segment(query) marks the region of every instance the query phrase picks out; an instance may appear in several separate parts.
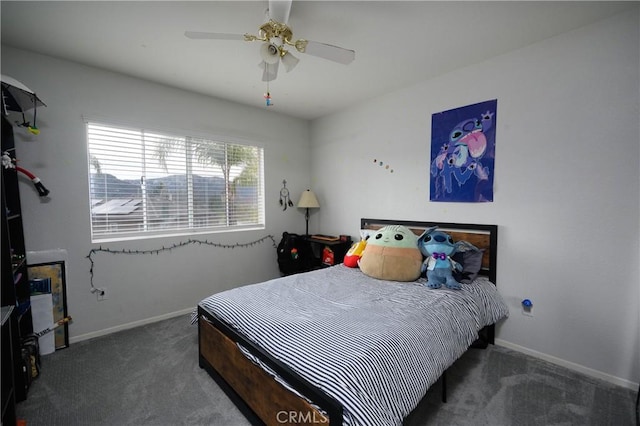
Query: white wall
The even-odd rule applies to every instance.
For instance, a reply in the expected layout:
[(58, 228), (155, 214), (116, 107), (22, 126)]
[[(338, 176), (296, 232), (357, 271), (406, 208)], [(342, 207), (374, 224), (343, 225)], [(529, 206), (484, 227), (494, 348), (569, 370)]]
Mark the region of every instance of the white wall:
[[(48, 106), (38, 109), (37, 124), (42, 133), (36, 137), (16, 128), (17, 155), (22, 166), (33, 171), (51, 192), (48, 200), (39, 199), (28, 179), (20, 181), (27, 250), (35, 251), (63, 248), (69, 253), (67, 290), (69, 314), (75, 319), (70, 327), (71, 342), (190, 309), (205, 296), (221, 290), (278, 276), (276, 250), (270, 241), (247, 248), (222, 249), (205, 246), (189, 246), (159, 255), (115, 255), (100, 253), (95, 254), (94, 286), (107, 288), (109, 300), (98, 302), (90, 290), (88, 253), (98, 244), (91, 244), (90, 233), (86, 134), (82, 115), (159, 130), (175, 130), (194, 135), (240, 137), (258, 142), (265, 147), (266, 213), (266, 230), (201, 235), (197, 238), (225, 244), (248, 243), (270, 234), (279, 242), (283, 230), (304, 233), (304, 214), (294, 208), (283, 212), (277, 202), (283, 178), (287, 181), (295, 202), (300, 193), (309, 186), (310, 151), (308, 122), (143, 81), (20, 50), (2, 46), (2, 73), (18, 79), (37, 93)], [(104, 248), (134, 250), (155, 249), (185, 241), (190, 237), (176, 237), (101, 244)]]
[[(639, 208), (640, 176), (639, 147), (640, 57), (638, 8), (627, 13), (436, 78), (313, 122), (311, 127), (313, 170), (312, 184), (322, 204), (316, 219), (321, 233), (357, 235), (360, 217), (499, 224), (498, 287), (510, 305), (511, 315), (498, 329), (499, 344), (517, 348), (631, 388), (640, 380), (638, 319), (640, 238)], [(429, 202), (430, 133), (432, 113), (498, 98), (494, 203), (479, 204)], [(524, 297), (534, 302), (534, 317), (523, 316), (519, 304)], [(373, 163), (382, 160), (394, 170), (393, 174)]]

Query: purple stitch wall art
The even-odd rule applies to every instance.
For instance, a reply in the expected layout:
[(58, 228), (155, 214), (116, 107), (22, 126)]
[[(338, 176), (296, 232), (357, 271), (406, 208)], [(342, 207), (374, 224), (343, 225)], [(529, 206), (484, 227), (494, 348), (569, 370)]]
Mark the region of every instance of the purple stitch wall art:
[(495, 156), (495, 142), (497, 111), (497, 99), (487, 101), (437, 113), (432, 115), (430, 184), (430, 200), (440, 202), (493, 202), (493, 184)]

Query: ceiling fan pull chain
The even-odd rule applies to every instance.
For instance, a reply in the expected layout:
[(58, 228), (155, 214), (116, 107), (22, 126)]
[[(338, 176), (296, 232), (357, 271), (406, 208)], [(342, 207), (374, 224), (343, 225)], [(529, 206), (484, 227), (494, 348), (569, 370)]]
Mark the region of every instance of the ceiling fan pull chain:
[[(266, 102), (266, 106), (269, 107), (274, 105), (270, 94), (269, 85), (269, 81), (267, 81), (267, 91), (264, 95), (265, 100)], [(282, 181), (285, 186), (286, 189), (286, 181)], [(268, 67), (268, 64), (265, 63), (264, 67)]]

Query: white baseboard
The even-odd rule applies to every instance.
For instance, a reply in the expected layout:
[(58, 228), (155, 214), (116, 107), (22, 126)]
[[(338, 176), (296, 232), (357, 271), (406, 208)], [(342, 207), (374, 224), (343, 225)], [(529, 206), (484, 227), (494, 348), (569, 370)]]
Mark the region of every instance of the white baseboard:
[(73, 337), (70, 337), (69, 342), (71, 344), (86, 340), (111, 334), (116, 332), (125, 330), (148, 324), (154, 323), (163, 320), (185, 315), (193, 311), (194, 307), (186, 308), (182, 310), (165, 314), (158, 316), (136, 321), (105, 329)]
[(626, 388), (637, 391), (639, 384), (596, 370), (543, 353), (529, 349), (525, 347), (500, 339), (495, 339), (495, 344), (500, 346), (520, 352), (549, 362), (592, 377)]

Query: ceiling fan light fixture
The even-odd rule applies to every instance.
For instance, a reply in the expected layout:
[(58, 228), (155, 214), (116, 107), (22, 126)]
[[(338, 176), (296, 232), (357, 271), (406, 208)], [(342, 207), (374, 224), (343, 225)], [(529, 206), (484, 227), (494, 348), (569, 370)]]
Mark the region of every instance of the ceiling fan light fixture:
[(259, 66), (263, 69), (263, 76), (262, 80), (268, 82), (276, 79), (281, 58), (287, 73), (297, 66), (299, 59), (292, 55), (289, 49), (295, 48), (298, 52), (344, 64), (350, 64), (355, 58), (355, 51), (324, 43), (320, 43), (304, 39), (294, 39), (292, 29), (287, 25), (291, 6), (291, 0), (269, 0), (269, 7), (265, 12), (267, 21), (259, 27), (257, 35), (248, 33), (242, 34), (213, 33), (189, 31), (185, 32), (186, 37), (194, 39), (235, 40), (243, 40), (247, 42), (257, 41), (262, 43), (259, 47), (259, 53), (262, 60)]
[(278, 62), (281, 56), (279, 47), (272, 43), (266, 42), (261, 45), (260, 52), (261, 58), (268, 64), (274, 64)]
[(269, 40), (270, 43), (275, 46), (279, 48), (283, 45), (283, 42), (281, 38), (279, 37), (271, 37)]
[(283, 65), (285, 68), (286, 72), (293, 70), (300, 60), (294, 56), (288, 51), (284, 51), (284, 55), (282, 57), (282, 61)]

